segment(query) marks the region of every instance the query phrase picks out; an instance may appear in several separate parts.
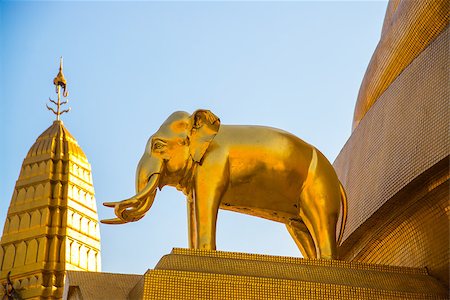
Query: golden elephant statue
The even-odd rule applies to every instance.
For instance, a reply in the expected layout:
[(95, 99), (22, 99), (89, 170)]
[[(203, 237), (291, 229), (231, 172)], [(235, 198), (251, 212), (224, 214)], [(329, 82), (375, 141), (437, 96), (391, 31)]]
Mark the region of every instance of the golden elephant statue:
[[(347, 203), (345, 193), (331, 164), (317, 149), (290, 133), (274, 128), (259, 126), (220, 125), (220, 119), (208, 110), (198, 110), (191, 115), (185, 112), (175, 112), (164, 122), (157, 132), (150, 137), (137, 168), (136, 181), (137, 194), (125, 201), (103, 203), (108, 207), (114, 207), (117, 218), (101, 221), (107, 224), (119, 224), (136, 221), (142, 218), (152, 205), (157, 189), (167, 185), (175, 187), (187, 196), (188, 210), (189, 248), (216, 249), (216, 224), (219, 208), (243, 213), (275, 221), (284, 223), (305, 258), (314, 258), (337, 259), (337, 245), (341, 241), (346, 221), (347, 211)], [(342, 216), (338, 242), (336, 238), (337, 224), (342, 205)]]

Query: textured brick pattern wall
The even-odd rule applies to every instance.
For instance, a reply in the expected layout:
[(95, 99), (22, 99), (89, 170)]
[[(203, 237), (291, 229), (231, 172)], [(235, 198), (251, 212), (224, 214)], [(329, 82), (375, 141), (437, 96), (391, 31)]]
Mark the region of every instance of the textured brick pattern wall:
[(149, 270), (145, 275), (143, 299), (237, 299), (241, 300), (252, 299), (376, 299), (446, 299), (446, 289), (435, 279), (427, 275), (425, 269), (404, 268), (333, 260), (325, 260), (305, 259), (214, 251), (183, 249), (174, 249), (171, 254), (164, 257), (158, 264), (155, 270)]
[(449, 259), (449, 218), (450, 209), (449, 204), (448, 175), (446, 179), (434, 188), (428, 185), (423, 187), (432, 190), (406, 207), (402, 205), (390, 206), (389, 216), (385, 213), (379, 217), (378, 221), (372, 229), (365, 230), (364, 237), (356, 242), (343, 258), (364, 262), (412, 267), (414, 266), (427, 267), (429, 273), (440, 280), (443, 284), (448, 285), (449, 279), (448, 267)]
[(449, 154), (449, 89), (448, 81), (449, 77), (449, 32), (448, 28), (419, 55), (396, 79), (371, 108), (349, 139), (334, 163), (338, 175), (346, 190), (349, 204), (348, 222), (344, 236), (344, 240), (348, 237), (390, 198), (415, 178)]
[(339, 299), (384, 299), (388, 300), (399, 299), (447, 299), (443, 296), (434, 295), (387, 291), (343, 285), (335, 285), (311, 282), (304, 282), (266, 278), (261, 278), (216, 274), (209, 274), (188, 272), (155, 270), (146, 275), (146, 282), (143, 299), (165, 299), (190, 300), (194, 299), (229, 300), (233, 299), (244, 300), (253, 300), (270, 299), (275, 300), (298, 299), (330, 300)]
[(128, 299), (134, 300), (141, 298), (137, 297), (129, 296), (130, 291), (143, 277), (142, 275), (128, 274), (120, 274), (101, 272), (69, 271), (66, 271), (66, 277), (65, 288), (68, 295), (67, 300), (105, 300)]
[[(322, 268), (340, 268), (351, 269), (357, 272), (360, 270), (404, 274), (427, 275), (426, 269), (401, 267), (385, 265), (379, 265), (338, 260), (325, 260), (307, 259), (292, 257), (232, 252), (216, 251), (197, 249), (174, 248), (171, 254), (163, 257), (156, 266), (155, 269), (167, 269), (201, 272), (208, 272), (241, 275), (247, 275), (269, 277), (284, 277), (294, 279), (299, 279), (303, 278), (306, 266), (312, 266)], [(316, 279), (320, 280), (327, 275), (318, 274)], [(302, 269), (303, 273), (296, 274), (295, 268)]]
[(378, 100), (380, 96), (391, 84), (396, 78), (446, 27), (449, 21), (449, 12), (450, 2), (447, 0), (418, 1), (402, 0), (391, 0), (387, 9), (381, 38), (372, 57), (364, 77), (358, 96), (357, 103), (355, 107), (353, 128), (355, 128), (373, 104)]
[(448, 26), (395, 80), (371, 108), (351, 136), (334, 163), (337, 173), (347, 192), (349, 205), (348, 221), (341, 250), (342, 259), (402, 266), (419, 267), (427, 267), (430, 273), (448, 286), (449, 278), (448, 268), (449, 260), (449, 177), (448, 160), (450, 148), (449, 140), (449, 31)]

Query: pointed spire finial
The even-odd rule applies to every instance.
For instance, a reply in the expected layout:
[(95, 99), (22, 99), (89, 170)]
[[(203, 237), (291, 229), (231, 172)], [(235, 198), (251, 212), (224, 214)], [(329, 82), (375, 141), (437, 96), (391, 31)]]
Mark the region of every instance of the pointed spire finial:
[(59, 71), (55, 78), (54, 77), (53, 83), (55, 86), (56, 92), (58, 96), (58, 100), (56, 101), (53, 100), (49, 98), (50, 102), (54, 103), (57, 107), (56, 111), (52, 108), (47, 105), (47, 109), (52, 111), (56, 116), (56, 120), (60, 121), (60, 115), (61, 115), (70, 111), (71, 109), (70, 107), (67, 109), (61, 111), (60, 108), (61, 105), (67, 104), (69, 100), (65, 99), (65, 101), (61, 102), (61, 88), (63, 88), (63, 92), (62, 95), (66, 98), (68, 96), (67, 83), (63, 73), (63, 58), (61, 55), (60, 60), (60, 64)]

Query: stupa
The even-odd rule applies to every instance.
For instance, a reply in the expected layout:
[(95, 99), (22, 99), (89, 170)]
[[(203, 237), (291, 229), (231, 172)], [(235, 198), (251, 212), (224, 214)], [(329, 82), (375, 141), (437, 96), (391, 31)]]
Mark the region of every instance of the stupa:
[[(448, 137), (449, 119), (449, 54), (449, 2), (444, 0), (426, 1), (389, 0), (380, 40), (363, 80), (355, 109), (352, 134), (333, 165), (348, 195), (348, 221), (339, 250), (341, 260), (308, 259), (194, 249), (174, 249), (143, 275), (106, 273), (100, 272), (100, 241), (90, 168), (85, 155), (59, 119), (61, 101), (55, 101), (57, 120), (38, 138), (25, 159), (13, 195), (0, 245), (0, 283), (7, 288), (2, 297), (30, 299), (296, 299), (449, 299), (449, 265), (449, 141)], [(55, 81), (60, 99), (60, 88), (67, 90), (62, 68)]]
[(60, 119), (60, 115), (70, 110), (61, 110), (61, 106), (68, 101), (61, 102), (61, 96), (68, 97), (67, 84), (64, 78), (61, 59), (60, 70), (54, 81), (58, 97), (57, 101), (50, 100), (57, 105), (56, 110), (47, 107), (56, 114), (56, 120), (37, 139), (30, 149), (22, 164), (21, 171), (13, 192), (0, 244), (0, 279), (10, 297), (17, 295), (25, 299), (62, 299), (66, 270), (91, 271), (101, 272), (100, 243), (99, 225), (90, 165), (84, 153), (73, 136), (69, 132)]

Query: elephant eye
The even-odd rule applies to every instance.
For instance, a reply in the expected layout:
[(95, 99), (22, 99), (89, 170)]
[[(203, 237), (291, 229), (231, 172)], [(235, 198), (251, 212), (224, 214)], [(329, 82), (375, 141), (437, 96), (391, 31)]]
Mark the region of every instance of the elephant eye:
[(162, 149), (165, 145), (163, 143), (159, 142), (155, 142), (153, 146), (153, 149), (158, 150)]

